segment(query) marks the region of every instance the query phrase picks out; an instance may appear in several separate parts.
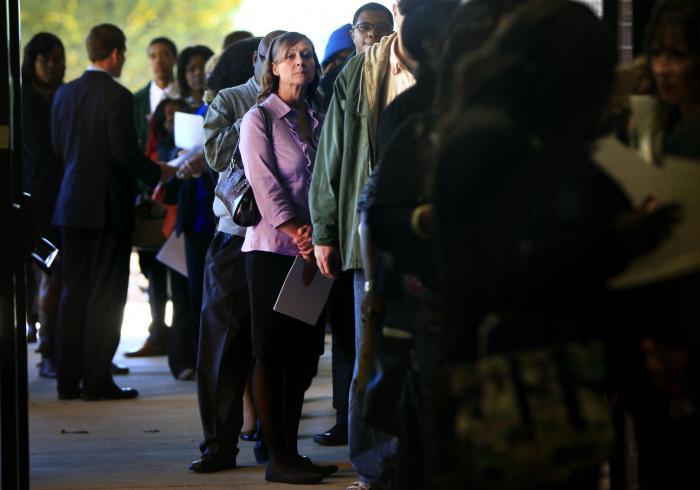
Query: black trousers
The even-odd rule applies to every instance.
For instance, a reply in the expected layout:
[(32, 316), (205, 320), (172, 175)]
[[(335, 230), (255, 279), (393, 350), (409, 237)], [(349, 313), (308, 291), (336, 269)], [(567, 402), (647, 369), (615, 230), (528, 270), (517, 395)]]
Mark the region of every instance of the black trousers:
[(168, 271), (167, 267), (156, 259), (157, 251), (140, 251), (138, 254), (141, 271), (148, 280), (148, 295), (152, 321), (149, 327), (149, 335), (148, 340), (153, 343), (160, 345), (166, 345), (168, 340), (168, 328), (165, 322), (165, 311), (168, 298), (168, 290), (167, 285), (168, 275)]
[(168, 330), (167, 345), (168, 363), (172, 374), (175, 378), (185, 369), (194, 369), (196, 356), (193, 335), (195, 327), (195, 316), (191, 309), (188, 278), (173, 269), (167, 268), (170, 286), (173, 309), (172, 323)]
[(336, 411), (336, 424), (348, 425), (348, 403), (350, 384), (352, 379), (355, 357), (354, 289), (353, 282), (353, 270), (342, 272), (333, 285), (326, 308), (326, 319), (331, 328), (332, 336), (332, 378), (333, 400), (332, 405)]
[(213, 237), (210, 233), (194, 232), (185, 231), (185, 253), (188, 272), (187, 279), (190, 302), (190, 306), (193, 322), (192, 339), (196, 356), (199, 341), (200, 319), (200, 313), (202, 309), (203, 297), (203, 280), (207, 253)]
[(84, 392), (97, 393), (114, 384), (109, 369), (120, 340), (120, 331), (127, 294), (131, 245), (131, 231), (97, 230), (69, 227), (62, 227), (62, 246), (63, 286), (57, 328), (57, 349), (58, 391), (66, 393), (77, 391), (81, 379)]
[(241, 252), (243, 237), (218, 232), (214, 237), (207, 253), (204, 271), (203, 294), (197, 368), (197, 384), (199, 407), (204, 436), (200, 448), (203, 452), (235, 457), (237, 453), (237, 441), (243, 422), (243, 395), (252, 359), (252, 352), (249, 301), (244, 256)]

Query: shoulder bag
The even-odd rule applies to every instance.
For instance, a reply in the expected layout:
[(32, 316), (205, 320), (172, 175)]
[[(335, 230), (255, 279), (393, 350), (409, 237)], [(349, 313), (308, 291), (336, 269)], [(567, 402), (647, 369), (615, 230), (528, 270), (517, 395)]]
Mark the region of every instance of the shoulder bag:
[[(235, 147), (227, 170), (223, 177), (218, 182), (215, 188), (215, 195), (223, 202), (236, 225), (243, 227), (251, 227), (257, 225), (262, 219), (251, 186), (245, 174), (239, 147), (240, 141), (240, 136)], [(266, 134), (272, 147), (273, 144), (271, 117), (267, 110), (259, 105), (254, 106), (262, 113), (265, 121)]]

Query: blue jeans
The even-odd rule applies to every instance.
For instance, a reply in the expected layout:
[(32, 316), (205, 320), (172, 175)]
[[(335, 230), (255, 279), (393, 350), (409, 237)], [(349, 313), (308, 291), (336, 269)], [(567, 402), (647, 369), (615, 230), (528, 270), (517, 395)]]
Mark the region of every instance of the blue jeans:
[(356, 381), (358, 370), (358, 362), (364, 340), (361, 310), (361, 306), (364, 295), (364, 284), (365, 280), (363, 270), (357, 269), (354, 274), (355, 318), (355, 363), (349, 397), (349, 452), (350, 460), (358, 474), (361, 481), (369, 483), (373, 489), (387, 489), (391, 487), (391, 476), (397, 451), (397, 438), (373, 429), (367, 424), (364, 415), (364, 392), (359, 392)]

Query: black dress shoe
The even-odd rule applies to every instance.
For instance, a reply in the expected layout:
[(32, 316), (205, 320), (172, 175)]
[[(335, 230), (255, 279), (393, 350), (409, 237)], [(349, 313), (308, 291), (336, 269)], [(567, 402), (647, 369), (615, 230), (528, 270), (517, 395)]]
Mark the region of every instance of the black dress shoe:
[(303, 467), (308, 470), (314, 472), (321, 474), (323, 477), (327, 477), (337, 472), (339, 467), (335, 465), (317, 465), (312, 462), (311, 459), (306, 456), (300, 456), (299, 457)]
[(190, 464), (189, 469), (191, 471), (199, 473), (209, 473), (216, 472), (228, 469), (232, 469), (236, 467), (236, 458), (232, 456), (224, 456), (206, 453), (201, 456), (201, 458), (194, 461)]
[(81, 397), (81, 389), (77, 388), (73, 390), (62, 391), (58, 391), (58, 399), (61, 400), (69, 400), (80, 399)]
[(127, 367), (118, 365), (112, 362), (109, 370), (112, 375), (127, 375), (130, 373), (130, 369)]
[(85, 401), (114, 400), (123, 400), (135, 398), (139, 396), (138, 390), (131, 388), (121, 388), (116, 385), (94, 393), (87, 392), (83, 392), (81, 398)]
[(278, 469), (273, 469), (269, 464), (266, 469), (265, 476), (265, 481), (293, 484), (311, 484), (320, 483), (324, 476), (319, 473), (309, 471), (302, 467), (294, 466)]
[(322, 446), (333, 446), (346, 445), (348, 442), (348, 429), (346, 425), (337, 424), (325, 432), (314, 436), (313, 441)]

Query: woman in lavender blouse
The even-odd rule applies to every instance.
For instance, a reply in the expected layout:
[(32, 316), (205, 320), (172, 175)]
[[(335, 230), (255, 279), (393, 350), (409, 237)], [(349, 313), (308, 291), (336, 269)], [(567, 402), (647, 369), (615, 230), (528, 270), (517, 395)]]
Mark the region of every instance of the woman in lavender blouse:
[[(302, 34), (290, 32), (274, 39), (265, 62), (258, 103), (244, 117), (241, 125), (240, 148), (245, 171), (254, 193), (262, 218), (258, 225), (248, 228), (242, 250), (246, 255), (246, 270), (251, 304), (253, 349), (256, 360), (253, 381), (253, 393), (270, 457), (266, 470), (265, 480), (301, 484), (319, 482), (338, 467), (318, 466), (298, 454), (297, 437), (304, 394), (317, 370), (318, 360), (323, 351), (324, 334), (322, 320), (314, 327), (272, 310), (277, 296), (296, 255), (302, 255), (310, 267), (314, 267), (308, 196), (316, 150), (321, 130), (322, 116), (314, 111), (320, 74), (319, 64), (311, 41)], [(265, 121), (261, 108), (269, 114), (272, 130), (272, 142), (267, 135)]]

